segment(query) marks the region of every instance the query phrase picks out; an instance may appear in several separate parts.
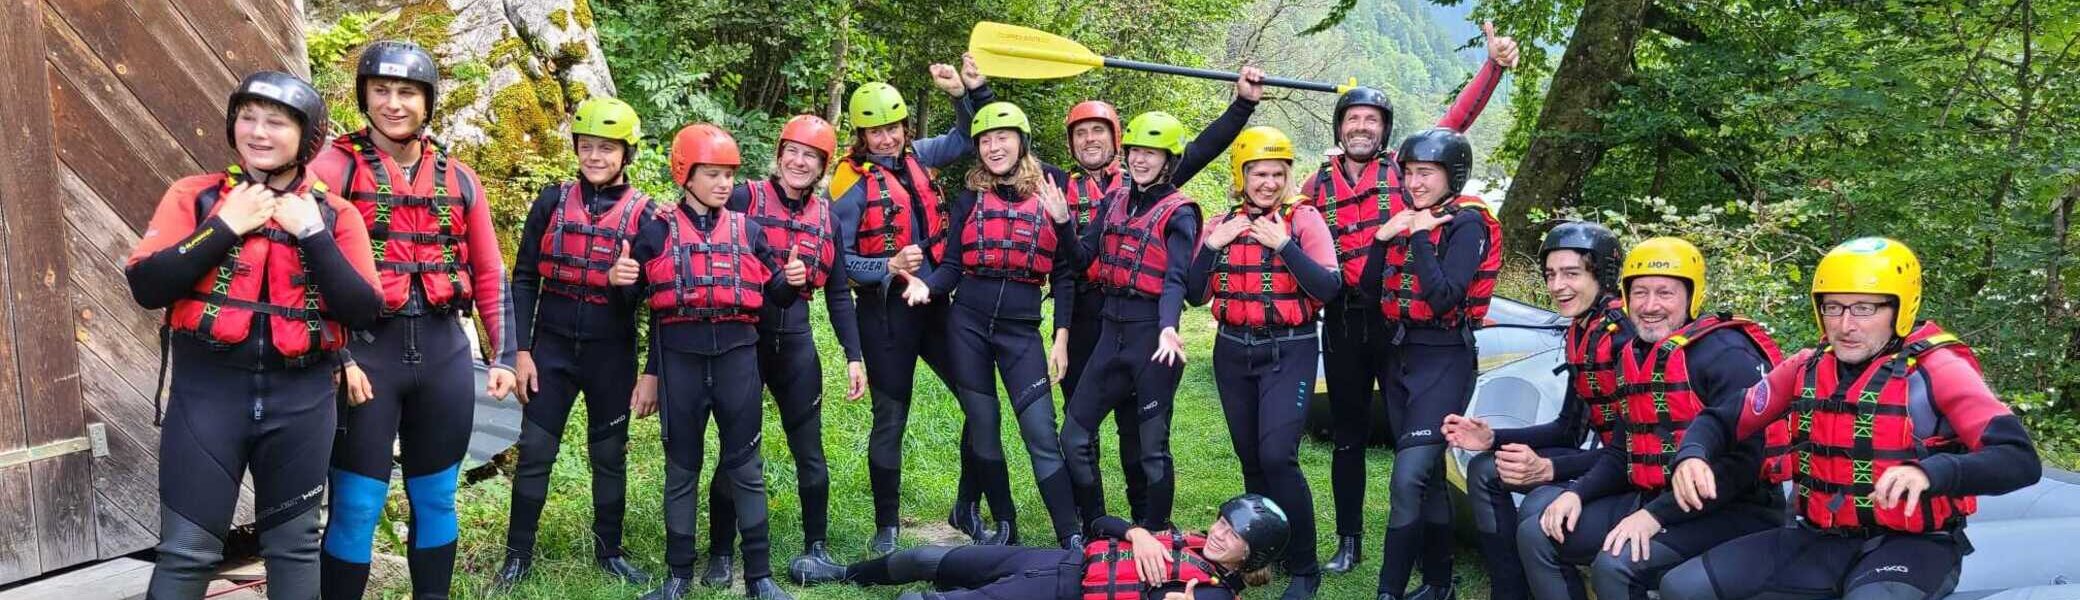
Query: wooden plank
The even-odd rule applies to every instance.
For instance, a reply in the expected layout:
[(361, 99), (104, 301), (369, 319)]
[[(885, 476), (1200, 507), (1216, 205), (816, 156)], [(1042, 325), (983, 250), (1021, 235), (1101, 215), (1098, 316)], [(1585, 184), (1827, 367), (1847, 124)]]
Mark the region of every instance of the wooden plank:
[(0, 468), (0, 583), (16, 581), (42, 573), (39, 547), (36, 542), (34, 518), (30, 509), (32, 503), (30, 470), (28, 465)]
[[(177, 135), (169, 132), (144, 104), (140, 102), (76, 32), (53, 13), (46, 13), (44, 30), (48, 37), (48, 60), (59, 76), (52, 78), (53, 129), (60, 161), (72, 166), (120, 214), (133, 232), (142, 232), (162, 191), (180, 176), (204, 170)], [(221, 133), (212, 140), (222, 147)]]
[(236, 77), (260, 70), (294, 70), (284, 67), (305, 62), (300, 49), (292, 56), (291, 49), (284, 41), (284, 30), (300, 39), (302, 35), (300, 22), (281, 20), (280, 2), (263, 2), (263, 14), (236, 0), (174, 0), (171, 4)]
[(51, 0), (46, 2), (101, 58), (143, 105), (204, 164), (228, 164), (234, 159), (223, 139), (224, 100), (237, 82), (216, 58), (192, 38), (186, 43), (162, 41), (134, 9), (134, 4), (117, 0)]
[(31, 463), (35, 514), (42, 569), (47, 572), (94, 560), (98, 557), (92, 511), (95, 498), (91, 487), (93, 463), (91, 453), (72, 453)]
[[(71, 291), (79, 315), (81, 347), (107, 359), (106, 371), (85, 370), (116, 376), (143, 395), (157, 390), (159, 361), (158, 332), (161, 312), (142, 309), (132, 300), (122, 268), (139, 237), (70, 169), (61, 169), (60, 195), (64, 197), (73, 272)], [(98, 398), (91, 391), (87, 395), (90, 405)], [(140, 408), (149, 416), (149, 403)]]
[(146, 590), (152, 570), (152, 563), (130, 558), (119, 558), (98, 563), (0, 593), (0, 600), (75, 600), (85, 598), (129, 598), (142, 595)]
[[(115, 506), (123, 500), (98, 490), (95, 511), (98, 556), (103, 560), (123, 556), (154, 547), (158, 541), (156, 508), (149, 520), (140, 520), (140, 515), (128, 512)], [(97, 459), (95, 467), (98, 473), (106, 463)]]

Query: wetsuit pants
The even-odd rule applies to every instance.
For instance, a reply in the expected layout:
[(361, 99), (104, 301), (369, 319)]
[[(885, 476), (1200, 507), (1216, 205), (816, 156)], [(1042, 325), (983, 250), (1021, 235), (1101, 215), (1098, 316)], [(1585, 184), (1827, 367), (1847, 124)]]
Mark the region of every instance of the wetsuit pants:
[(979, 309), (957, 303), (946, 310), (950, 317), (947, 330), (957, 395), (966, 418), (965, 437), (971, 444), (976, 468), (973, 477), (991, 501), (991, 512), (999, 521), (1015, 522), (1016, 511), (1010, 495), (1007, 466), (1000, 434), (1001, 403), (998, 398), (997, 376), (1001, 378), (1030, 460), (1041, 497), (1050, 516), (1056, 542), (1081, 532), (1069, 474), (1065, 469), (1046, 361), (1047, 349), (1039, 334), (1039, 322), (991, 317)]
[(331, 493), (323, 566), (324, 597), (334, 600), (362, 599), (368, 580), (374, 534), (386, 502), (393, 463), (393, 444), (402, 450), (394, 462), (401, 467), (410, 513), (407, 555), (414, 599), (446, 599), (451, 586), (458, 533), (455, 496), (460, 465), (467, 449), (478, 390), (471, 362), (473, 350), (462, 328), (466, 322), (454, 313), (384, 318), (376, 327), (371, 340), (350, 343), (352, 355), (371, 383), (374, 398), (342, 413), (332, 456)]
[(1083, 556), (1080, 551), (1053, 549), (969, 545), (956, 547), (930, 546), (906, 549), (848, 567), (848, 582), (861, 585), (897, 585), (927, 581), (940, 591), (923, 594), (926, 600), (1063, 600), (1080, 598)]
[[(1481, 551), (1491, 585), (1490, 600), (1523, 600), (1530, 597), (1517, 547), (1517, 528), (1521, 520), (1539, 518), (1547, 505), (1565, 489), (1550, 484), (1531, 488), (1508, 485), (1500, 477), (1493, 452), (1483, 452), (1470, 459), (1467, 468), (1467, 494)], [(1569, 587), (1569, 599), (1584, 600), (1579, 572), (1571, 569), (1562, 571)], [(1580, 452), (1577, 448), (1536, 448), (1538, 456), (1547, 458)], [(1575, 478), (1580, 473), (1555, 473), (1555, 480), (1563, 482)], [(1514, 499), (1517, 493), (1527, 494), (1520, 510)]]
[(1383, 391), (1392, 422), (1397, 430), (1395, 456), (1390, 480), (1388, 521), (1383, 544), (1378, 592), (1403, 595), (1415, 560), (1424, 559), (1424, 583), (1434, 587), (1448, 587), (1452, 585), (1450, 520), (1452, 515), (1444, 474), (1447, 454), (1442, 428), (1443, 416), (1464, 412), (1475, 380), (1476, 350), (1472, 345), (1429, 345), (1408, 344), (1397, 346), (1383, 361), (1391, 377)]
[[(1060, 384), (1065, 403), (1071, 399), (1089, 359), (1095, 350), (1103, 325), (1103, 293), (1079, 283), (1072, 320), (1068, 333), (1068, 363)], [(1137, 521), (1145, 516), (1148, 506), (1145, 475), (1138, 465), (1140, 450), (1139, 428), (1136, 419), (1138, 402), (1120, 402), (1112, 414), (1117, 434), (1119, 459), (1131, 518)], [(1102, 449), (1094, 449), (1093, 453), (1102, 454)]]
[(1314, 384), (1318, 352), (1313, 323), (1302, 329), (1259, 335), (1224, 327), (1216, 340), (1213, 355), (1213, 371), (1233, 447), (1240, 462), (1245, 491), (1269, 497), (1286, 511), (1291, 529), (1284, 561), (1288, 575), (1311, 575), (1319, 573), (1312, 492), (1298, 462), (1299, 445)]
[(1756, 533), (1721, 544), (1678, 566), (1662, 579), (1659, 590), (1663, 600), (1820, 600), (1838, 597), (1847, 600), (1926, 600), (1946, 597), (1957, 586), (1966, 545), (1958, 534), (1860, 536), (1827, 534), (1800, 524)]
[[(761, 330), (757, 350), (760, 372), (779, 412), (783, 431), (795, 463), (802, 522), (804, 546), (826, 540), (829, 520), (829, 474), (823, 444), (821, 421), (823, 382), (821, 366), (813, 335), (809, 332), (782, 332)], [(717, 470), (710, 487), (710, 552), (717, 555), (728, 553), (735, 541), (735, 504), (722, 471)]]
[(250, 470), (255, 490), (255, 521), (272, 599), (306, 599), (319, 594), (319, 552), (318, 509), (336, 418), (334, 373), (336, 360), (298, 369), (254, 371), (220, 365), (207, 356), (186, 352), (172, 353), (174, 374), (159, 446), (160, 539), (147, 597), (153, 599), (200, 600), (215, 575), (233, 519), (243, 476)]
[[(945, 298), (936, 298), (933, 303), (916, 307), (907, 306), (898, 293), (883, 296), (879, 287), (856, 287), (863, 356), (872, 397), (872, 428), (869, 435), (868, 454), (869, 481), (873, 496), (876, 527), (899, 527), (902, 480), (902, 447), (913, 399), (916, 368), (919, 358), (950, 388), (955, 388), (945, 335)], [(961, 446), (962, 485), (970, 487), (974, 460), (965, 434)]]
[(1326, 306), (1321, 342), (1323, 374), (1331, 406), (1333, 451), (1331, 481), (1335, 506), (1336, 534), (1344, 536), (1359, 536), (1365, 528), (1364, 500), (1367, 476), (1366, 453), (1373, 423), (1372, 410), (1375, 389), (1387, 390), (1388, 382), (1385, 359), (1393, 350), (1377, 303), (1361, 300), (1343, 300)]
[(1123, 321), (1104, 319), (1099, 340), (1074, 393), (1064, 408), (1067, 415), (1061, 435), (1074, 485), (1077, 507), (1086, 520), (1107, 514), (1095, 447), (1096, 432), (1104, 417), (1133, 402), (1140, 435), (1141, 452), (1136, 465), (1147, 479), (1149, 510), (1138, 522), (1151, 531), (1169, 530), (1175, 488), (1173, 463), (1169, 449), (1170, 424), (1176, 391), (1184, 365), (1166, 365), (1152, 361), (1161, 331), (1159, 320)]
[(1589, 566), (1589, 584), (1599, 600), (1644, 600), (1666, 571), (1724, 542), (1777, 527), (1782, 521), (1782, 507), (1751, 503), (1728, 504), (1705, 516), (1668, 526), (1651, 539), (1647, 561), (1634, 561), (1628, 547), (1621, 558), (1600, 550), (1611, 529), (1654, 497), (1651, 493), (1634, 491), (1596, 499), (1584, 504), (1576, 527), (1563, 542), (1556, 542), (1545, 536), (1536, 517), (1523, 520), (1518, 527), (1518, 541), (1526, 578), (1534, 597), (1543, 600), (1559, 600), (1569, 595), (1562, 573), (1583, 564)]
[(518, 460), (513, 481), (510, 519), (506, 544), (509, 557), (532, 557), (539, 521), (549, 490), (550, 474), (560, 451), (560, 442), (573, 406), (581, 392), (587, 405), (587, 456), (591, 472), (594, 548), (596, 557), (621, 556), (626, 492), (626, 466), (628, 450), (629, 401), (638, 370), (634, 340), (579, 340), (549, 331), (537, 333), (532, 353), (539, 375), (539, 388), (523, 408)]
[(662, 436), (667, 468), (664, 495), (666, 539), (665, 561), (674, 577), (694, 576), (700, 475), (704, 460), (704, 436), (711, 417), (717, 425), (719, 443), (717, 471), (733, 501), (734, 520), (741, 538), (745, 582), (771, 577), (767, 503), (760, 446), (763, 407), (757, 350), (755, 345), (745, 345), (712, 355), (665, 350), (659, 353), (658, 381)]

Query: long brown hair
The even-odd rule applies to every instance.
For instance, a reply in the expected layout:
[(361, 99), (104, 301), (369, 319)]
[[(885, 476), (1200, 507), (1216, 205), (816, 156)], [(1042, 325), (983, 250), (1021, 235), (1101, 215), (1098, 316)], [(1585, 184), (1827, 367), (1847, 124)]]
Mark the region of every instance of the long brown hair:
[(1022, 152), (1011, 173), (1006, 175), (998, 175), (990, 172), (980, 159), (967, 173), (964, 184), (967, 190), (982, 193), (993, 191), (997, 186), (1008, 186), (1014, 188), (1021, 198), (1030, 198), (1039, 192), (1041, 186), (1048, 184), (1038, 161), (1028, 152)]

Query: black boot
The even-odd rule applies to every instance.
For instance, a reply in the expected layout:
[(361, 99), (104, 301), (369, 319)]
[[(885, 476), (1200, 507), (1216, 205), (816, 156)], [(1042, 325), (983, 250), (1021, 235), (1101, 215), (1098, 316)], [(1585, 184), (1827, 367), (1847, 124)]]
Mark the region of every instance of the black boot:
[(1289, 585), (1281, 596), (1281, 600), (1312, 600), (1316, 595), (1321, 584), (1321, 575), (1317, 574), (1292, 576)]
[(994, 531), (987, 536), (987, 541), (977, 542), (983, 545), (1016, 546), (1020, 545), (1020, 538), (1015, 523), (1010, 521), (997, 521)]
[(807, 585), (842, 582), (846, 579), (847, 567), (831, 559), (821, 541), (811, 544), (808, 552), (794, 558), (789, 565), (789, 573), (793, 581), (801, 585)]
[(779, 587), (771, 577), (746, 582), (745, 597), (755, 600), (795, 600), (792, 596)]
[(1456, 592), (1453, 586), (1435, 586), (1428, 584), (1423, 584), (1408, 595), (1406, 600), (1456, 600)]
[(508, 556), (494, 577), (490, 586), (486, 591), (486, 596), (499, 596), (510, 592), (518, 583), (527, 578), (531, 571), (532, 561), (529, 557)]
[(705, 570), (701, 578), (702, 585), (709, 587), (728, 587), (733, 575), (733, 555), (728, 553), (711, 553), (707, 561)]
[(692, 579), (674, 576), (667, 578), (661, 587), (643, 596), (639, 600), (680, 600), (693, 594), (694, 583)]
[(605, 573), (629, 585), (641, 586), (646, 585), (650, 580), (650, 576), (639, 568), (629, 562), (622, 556), (617, 556), (600, 557), (596, 559), (596, 566)]
[(1402, 598), (1398, 595), (1390, 593), (1380, 593), (1375, 600), (1402, 600)]
[(971, 501), (967, 502), (956, 502), (953, 506), (947, 520), (947, 524), (979, 543), (984, 539), (987, 533), (984, 528), (979, 502)]
[(892, 553), (896, 550), (900, 528), (895, 526), (878, 527), (870, 542), (870, 553), (880, 555)]
[(1330, 559), (1322, 565), (1323, 570), (1332, 573), (1346, 573), (1356, 568), (1362, 561), (1360, 536), (1354, 535), (1339, 535), (1337, 549)]
[(804, 552), (802, 556), (816, 559), (835, 564), (838, 564), (829, 553), (826, 541), (815, 541), (806, 545)]

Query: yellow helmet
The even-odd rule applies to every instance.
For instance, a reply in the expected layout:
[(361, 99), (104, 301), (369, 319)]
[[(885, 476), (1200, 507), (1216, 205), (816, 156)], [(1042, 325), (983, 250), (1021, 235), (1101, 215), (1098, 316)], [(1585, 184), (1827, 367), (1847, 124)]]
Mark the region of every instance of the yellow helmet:
[(862, 129), (882, 126), (903, 121), (908, 115), (907, 105), (897, 89), (885, 82), (872, 82), (862, 85), (853, 92), (848, 103), (848, 120), (854, 128)]
[(1269, 126), (1255, 126), (1246, 129), (1239, 133), (1229, 148), (1232, 178), (1232, 189), (1239, 191), (1244, 187), (1244, 168), (1248, 163), (1259, 160), (1284, 160), (1290, 163), (1296, 158), (1291, 139), (1280, 130)]
[(1688, 310), (1689, 316), (1694, 319), (1701, 314), (1706, 287), (1706, 266), (1701, 252), (1691, 243), (1676, 237), (1656, 237), (1639, 243), (1627, 252), (1620, 275), (1621, 285), (1628, 286), (1632, 279), (1642, 276), (1666, 276), (1685, 280), (1690, 285), (1690, 295)]
[(1897, 302), (1894, 329), (1897, 336), (1907, 336), (1915, 325), (1922, 298), (1922, 270), (1916, 255), (1904, 243), (1884, 237), (1863, 237), (1842, 243), (1824, 255), (1813, 274), (1812, 289), (1816, 323), (1820, 321), (1818, 310), (1821, 295), (1835, 293), (1884, 295), (1893, 297)]

